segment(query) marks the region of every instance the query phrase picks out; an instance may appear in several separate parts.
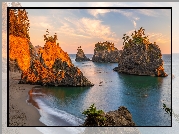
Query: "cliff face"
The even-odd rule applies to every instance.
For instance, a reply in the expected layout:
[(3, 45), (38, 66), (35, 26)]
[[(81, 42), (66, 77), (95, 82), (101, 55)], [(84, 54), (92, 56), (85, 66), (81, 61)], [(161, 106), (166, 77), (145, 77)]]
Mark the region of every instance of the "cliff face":
[(75, 61), (79, 62), (80, 61), (90, 61), (90, 59), (86, 57), (86, 56), (81, 48), (81, 47), (82, 46), (78, 47), (77, 51), (78, 50), (77, 52)]
[(119, 58), (121, 54), (121, 51), (114, 47), (114, 44), (106, 41), (107, 42), (99, 43), (99, 42), (96, 44), (95, 45), (94, 54), (92, 58), (92, 61), (95, 62), (108, 62), (112, 63), (119, 62)]
[(27, 69), (29, 70), (23, 72), (22, 75), (20, 83), (40, 84), (41, 85), (60, 86), (92, 86), (93, 84), (89, 81), (88, 80), (78, 68), (73, 65), (69, 56), (66, 52), (65, 52), (54, 42), (47, 41), (43, 48), (39, 49), (39, 54), (38, 52), (39, 57), (39, 61), (38, 59), (31, 62), (31, 66)]
[(126, 36), (122, 38), (126, 41), (124, 41), (124, 45), (119, 61), (118, 67), (114, 68), (114, 70), (120, 73), (132, 74), (137, 75), (143, 75), (158, 76), (162, 76), (164, 77), (168, 75), (164, 72), (163, 63), (161, 51), (158, 45), (149, 42), (149, 40), (145, 37), (142, 36), (144, 31), (145, 30), (141, 28), (137, 33), (135, 30), (135, 34), (132, 34), (132, 39), (129, 39), (129, 36)]
[(30, 58), (29, 43), (28, 39), (20, 37), (15, 37), (17, 36), (10, 35), (9, 38), (9, 66), (10, 71), (14, 71), (15, 73), (15, 71), (26, 70), (30, 67)]

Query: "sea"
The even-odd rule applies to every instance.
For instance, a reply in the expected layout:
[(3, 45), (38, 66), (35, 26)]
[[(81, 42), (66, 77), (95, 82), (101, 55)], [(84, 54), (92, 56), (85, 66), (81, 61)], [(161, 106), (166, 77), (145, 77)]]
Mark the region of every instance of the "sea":
[[(171, 54), (163, 54), (164, 66), (165, 72), (169, 75), (166, 77), (141, 76), (122, 74), (112, 70), (119, 65), (116, 63), (96, 63), (91, 61), (79, 62), (75, 61), (76, 54), (69, 54), (73, 64), (80, 69), (85, 77), (95, 85), (91, 87), (39, 87), (37, 86), (32, 89), (32, 94), (30, 98), (34, 103), (32, 103), (36, 108), (38, 104), (39, 109), (38, 109), (41, 116), (40, 121), (48, 126), (79, 126), (84, 122), (86, 117), (81, 113), (87, 109), (90, 105), (95, 104), (96, 108), (104, 111), (105, 112), (116, 110), (121, 106), (125, 106), (129, 110), (132, 115), (132, 118), (136, 125), (137, 126), (166, 126), (170, 127), (172, 125), (172, 121), (171, 117), (163, 108), (163, 102), (167, 107), (172, 108), (172, 93), (172, 78), (179, 76), (178, 67), (179, 62), (173, 62), (173, 67), (177, 69), (172, 74), (171, 65)], [(92, 60), (92, 54), (85, 55)]]

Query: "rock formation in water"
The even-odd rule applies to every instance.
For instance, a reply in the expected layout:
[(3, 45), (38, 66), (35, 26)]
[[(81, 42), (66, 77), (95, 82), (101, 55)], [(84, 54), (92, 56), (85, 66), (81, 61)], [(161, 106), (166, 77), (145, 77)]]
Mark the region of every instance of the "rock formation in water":
[(119, 62), (119, 58), (121, 54), (121, 51), (114, 47), (114, 43), (111, 43), (106, 41), (106, 42), (101, 43), (101, 42), (96, 43), (95, 45), (94, 54), (92, 58), (92, 61), (95, 62), (108, 62), (112, 63)]
[(120, 58), (119, 57), (118, 67), (114, 68), (114, 70), (120, 73), (132, 74), (137, 75), (142, 75), (159, 76), (164, 77), (168, 75), (164, 72), (163, 63), (161, 51), (159, 47), (156, 43), (157, 42), (151, 43), (150, 44), (148, 37), (144, 36), (144, 29), (141, 27), (138, 31), (134, 31), (131, 36), (132, 36), (132, 39), (124, 34), (124, 38), (123, 36), (124, 41), (123, 45), (124, 45)]
[(54, 37), (47, 37), (47, 33), (44, 37), (46, 42), (44, 46), (44, 47), (39, 49), (38, 57), (37, 59), (32, 61), (30, 67), (26, 70), (23, 71), (20, 82), (18, 83), (21, 83), (26, 84), (24, 83), (35, 84), (45, 85), (56, 86), (93, 86), (93, 85), (83, 74), (80, 70), (79, 68), (75, 67), (72, 63), (70, 58), (68, 54), (62, 50), (58, 43), (56, 45), (57, 35), (54, 35)]
[(78, 50), (77, 52), (75, 61), (79, 62), (82, 61), (91, 61), (89, 60), (91, 59), (87, 58), (82, 49), (81, 47), (82, 46), (78, 47), (77, 51)]
[[(106, 112), (108, 113), (101, 112), (103, 110), (98, 110), (97, 112), (96, 107), (95, 108), (93, 104), (90, 108), (91, 109), (88, 109), (87, 113), (88, 115), (83, 125), (81, 126), (135, 126), (135, 124), (132, 119), (132, 115), (131, 114), (126, 107), (122, 106), (117, 109), (119, 110), (112, 111)], [(98, 116), (95, 115), (99, 114), (98, 115)], [(93, 113), (94, 112), (96, 113)], [(100, 112), (100, 115), (99, 113)]]

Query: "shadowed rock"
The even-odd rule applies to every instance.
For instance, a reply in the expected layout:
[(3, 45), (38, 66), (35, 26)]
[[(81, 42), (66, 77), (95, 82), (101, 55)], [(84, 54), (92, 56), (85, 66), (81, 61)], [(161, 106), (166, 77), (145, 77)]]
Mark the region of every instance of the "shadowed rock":
[(77, 52), (75, 61), (79, 62), (82, 61), (90, 61), (90, 59), (86, 57), (86, 56), (81, 48), (81, 47), (82, 46), (78, 47), (77, 51), (78, 50)]
[(142, 75), (159, 76), (164, 77), (168, 75), (164, 72), (163, 63), (161, 51), (159, 47), (156, 43), (157, 42), (152, 43), (151, 44), (147, 38), (148, 37), (142, 37), (144, 29), (141, 28), (137, 33), (135, 30), (135, 34), (132, 34), (132, 39), (129, 38), (129, 36), (124, 35), (123, 40), (124, 38), (124, 45), (120, 58), (119, 57), (118, 67), (114, 68), (113, 70), (118, 72), (121, 73), (131, 74), (138, 75)]
[(101, 42), (96, 43), (95, 45), (94, 54), (92, 58), (92, 61), (95, 62), (108, 62), (112, 63), (119, 62), (119, 58), (121, 54), (121, 51), (114, 47), (114, 43), (111, 43), (106, 41), (106, 42), (101, 43)]

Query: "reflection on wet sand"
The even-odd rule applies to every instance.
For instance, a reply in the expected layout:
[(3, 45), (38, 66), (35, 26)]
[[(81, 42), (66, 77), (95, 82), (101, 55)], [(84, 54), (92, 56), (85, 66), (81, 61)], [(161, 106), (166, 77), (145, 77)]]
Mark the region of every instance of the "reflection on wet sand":
[[(35, 99), (33, 99), (34, 93), (33, 95), (34, 91), (33, 93), (34, 89), (32, 88), (28, 93), (29, 97), (27, 101), (29, 103), (30, 103), (37, 108), (40, 109), (40, 108), (37, 102), (33, 100)], [(35, 94), (35, 96), (41, 96), (41, 94), (39, 95), (40, 94)]]

